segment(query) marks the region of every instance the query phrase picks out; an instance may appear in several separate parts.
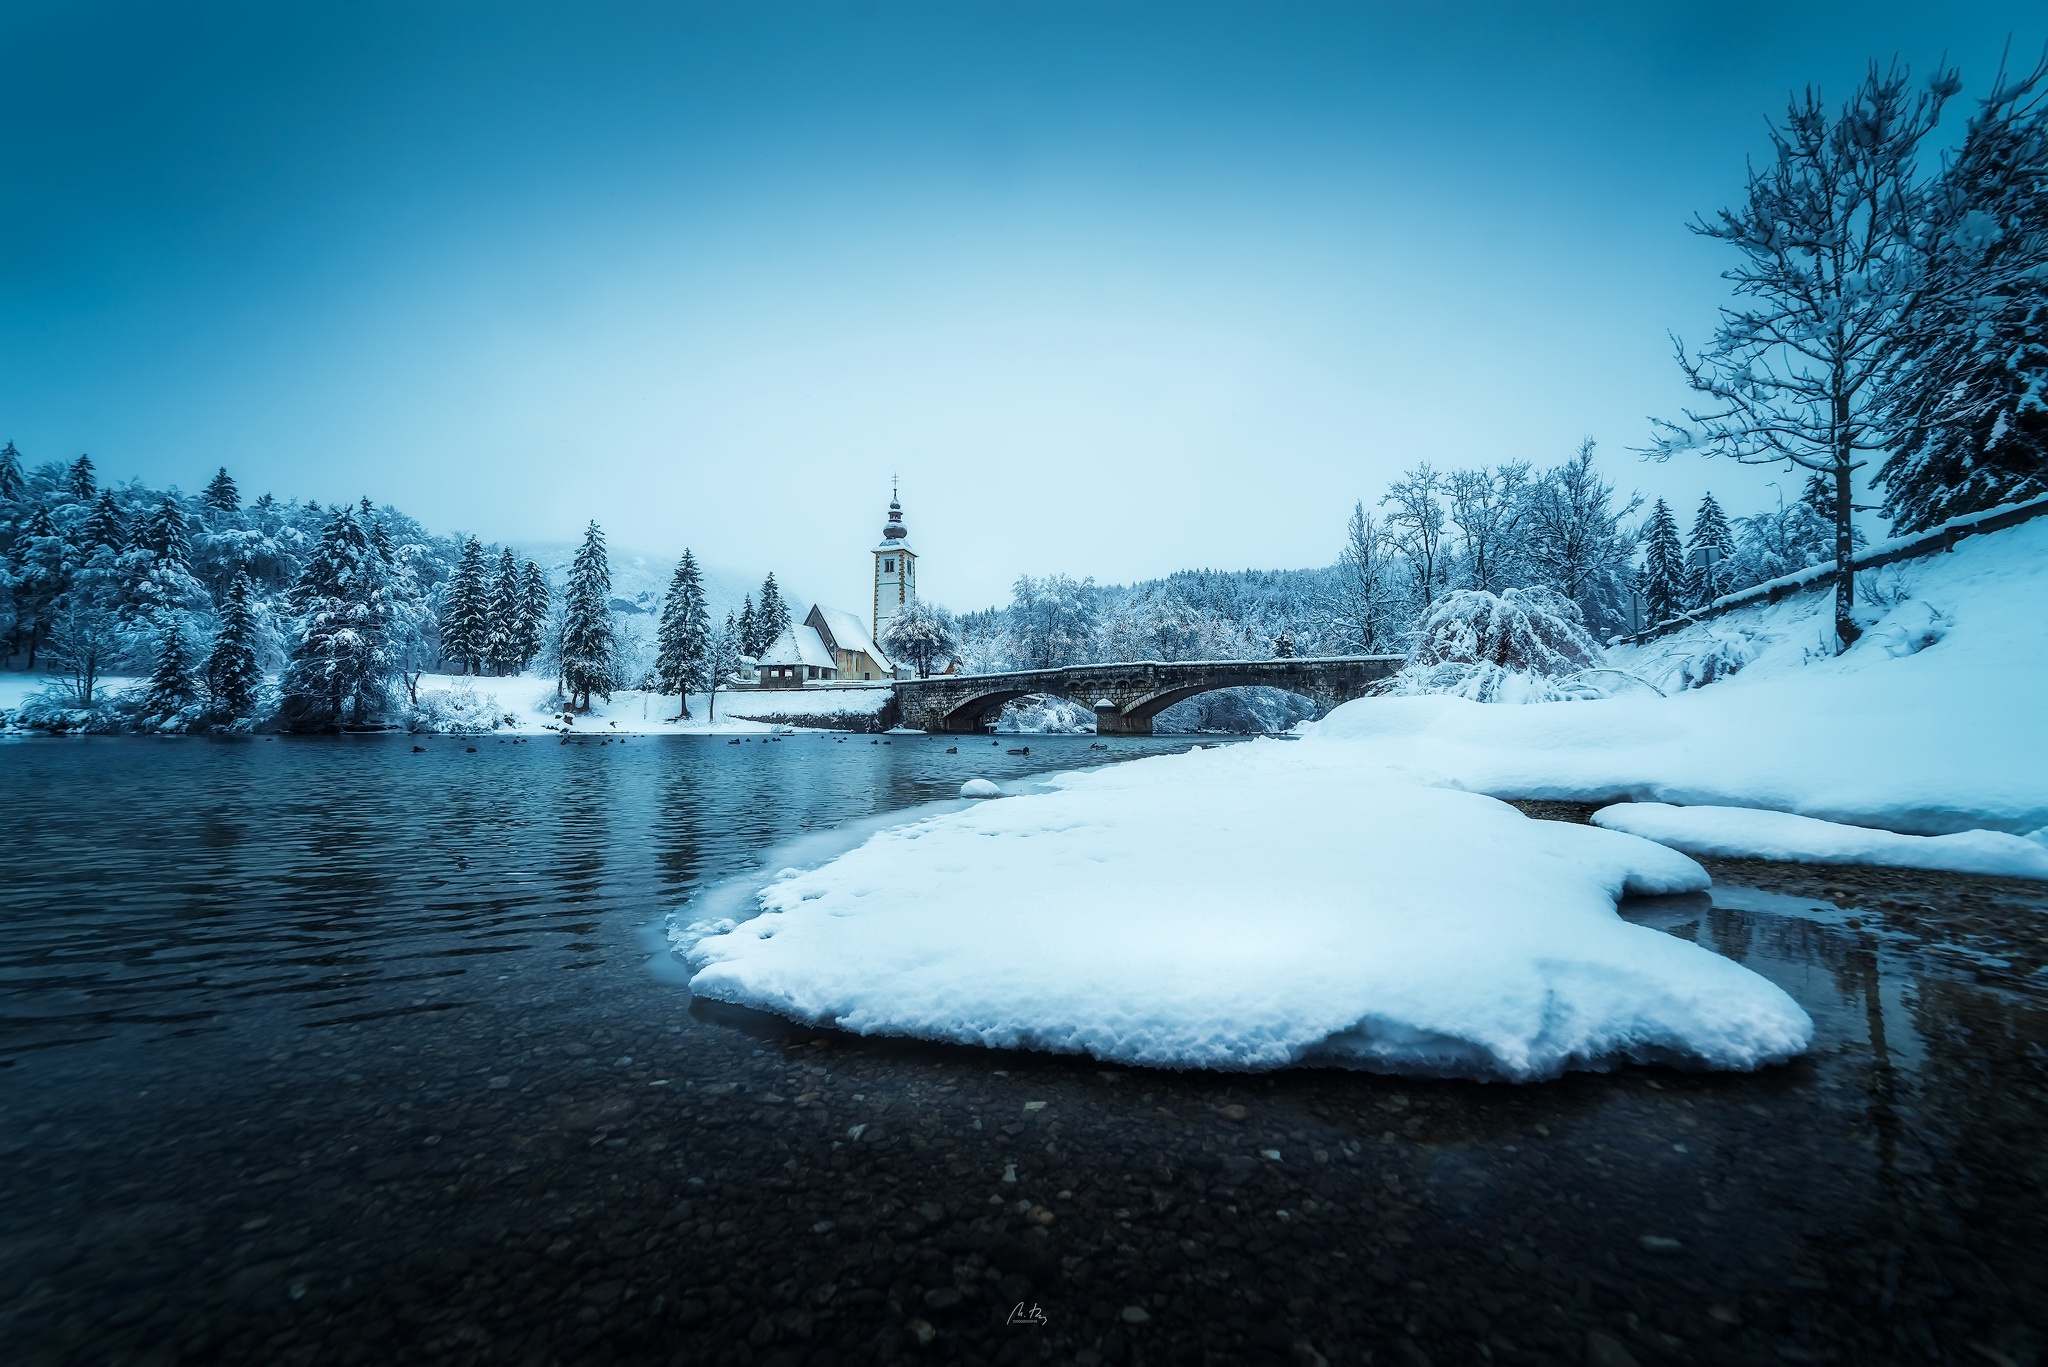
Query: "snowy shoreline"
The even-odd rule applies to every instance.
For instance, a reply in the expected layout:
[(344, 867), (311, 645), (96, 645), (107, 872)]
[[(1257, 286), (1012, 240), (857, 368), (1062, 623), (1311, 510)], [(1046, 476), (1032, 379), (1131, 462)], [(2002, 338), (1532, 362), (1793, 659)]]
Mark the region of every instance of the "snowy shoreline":
[[(696, 994), (846, 1031), (1064, 1052), (1153, 1066), (1258, 1069), (1327, 1062), (1404, 1073), (1527, 1081), (1639, 1060), (1745, 1070), (1788, 1059), (1808, 1047), (1813, 1023), (1779, 988), (1737, 963), (1616, 914), (1623, 893), (1681, 893), (1709, 887), (1704, 869), (1671, 845), (1816, 863), (1851, 857), (2038, 877), (2048, 850), (2048, 728), (2039, 705), (2048, 647), (2033, 610), (2048, 597), (2048, 523), (2036, 522), (1970, 540), (1880, 587), (1856, 647), (1836, 655), (1827, 603), (1790, 599), (1732, 615), (1621, 654), (1613, 663), (1672, 694), (1513, 704), (1434, 696), (1369, 698), (1341, 706), (1290, 746), (1263, 743), (1149, 759), (1056, 780), (1050, 793), (995, 801), (881, 831), (820, 867), (776, 878), (754, 894), (758, 914), (686, 946)], [(1502, 798), (1685, 803), (1601, 814), (1658, 839), (1524, 818)]]

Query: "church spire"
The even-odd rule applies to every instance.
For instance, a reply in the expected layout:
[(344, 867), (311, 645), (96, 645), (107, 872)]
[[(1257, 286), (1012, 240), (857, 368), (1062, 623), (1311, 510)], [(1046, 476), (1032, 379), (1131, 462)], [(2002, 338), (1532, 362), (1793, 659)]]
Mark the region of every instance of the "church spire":
[(895, 478), (892, 475), (892, 495), (888, 513), (888, 517), (883, 534), (885, 541), (899, 541), (907, 538), (907, 529), (903, 521)]

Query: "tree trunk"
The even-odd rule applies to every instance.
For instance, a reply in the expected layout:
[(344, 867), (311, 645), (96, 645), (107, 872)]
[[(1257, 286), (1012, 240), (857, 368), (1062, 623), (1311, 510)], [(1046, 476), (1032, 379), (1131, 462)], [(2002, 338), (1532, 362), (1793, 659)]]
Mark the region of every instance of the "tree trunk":
[(1846, 460), (1839, 460), (1832, 474), (1834, 479), (1836, 572), (1835, 595), (1835, 627), (1838, 639), (1838, 653), (1846, 651), (1862, 633), (1853, 618), (1854, 597), (1852, 467)]

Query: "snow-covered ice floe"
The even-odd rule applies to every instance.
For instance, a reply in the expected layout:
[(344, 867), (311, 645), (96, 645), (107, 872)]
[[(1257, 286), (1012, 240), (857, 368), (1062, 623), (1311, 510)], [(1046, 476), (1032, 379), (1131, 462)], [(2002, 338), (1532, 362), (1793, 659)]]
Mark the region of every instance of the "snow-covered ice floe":
[(2048, 846), (2015, 835), (1979, 830), (1936, 836), (1907, 835), (1766, 810), (1717, 806), (1679, 807), (1660, 802), (1609, 806), (1592, 815), (1593, 822), (1605, 828), (1635, 834), (1690, 854), (1826, 864), (1858, 864), (2040, 879), (2048, 879)]
[(1808, 1047), (1812, 1023), (1780, 988), (1728, 959), (1616, 915), (1621, 894), (1695, 892), (1709, 881), (1692, 859), (1646, 840), (1597, 828), (1531, 820), (1489, 797), (1374, 780), (1354, 766), (1298, 763), (1305, 747), (1266, 743), (1143, 760), (1055, 780), (1052, 791), (977, 806), (884, 831), (821, 867), (771, 883), (759, 896), (761, 915), (689, 946), (693, 993), (853, 1032), (1074, 1052), (1132, 1064), (1257, 1069), (1304, 1063), (1346, 1064), (1402, 1073), (1530, 1080), (1631, 1059), (1745, 1069), (1785, 1059)]

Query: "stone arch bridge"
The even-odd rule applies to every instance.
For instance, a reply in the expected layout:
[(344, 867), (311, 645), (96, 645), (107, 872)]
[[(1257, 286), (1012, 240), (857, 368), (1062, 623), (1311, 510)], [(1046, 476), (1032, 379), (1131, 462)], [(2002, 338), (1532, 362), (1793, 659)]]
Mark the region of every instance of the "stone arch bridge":
[(986, 675), (946, 676), (895, 682), (894, 686), (902, 725), (936, 733), (976, 733), (992, 729), (1005, 704), (1032, 694), (1049, 694), (1069, 698), (1094, 711), (1100, 735), (1151, 735), (1155, 715), (1173, 704), (1205, 692), (1232, 687), (1269, 686), (1307, 697), (1325, 708), (1366, 695), (1373, 684), (1393, 674), (1402, 664), (1401, 656), (1352, 656), (1229, 661), (1111, 663)]

